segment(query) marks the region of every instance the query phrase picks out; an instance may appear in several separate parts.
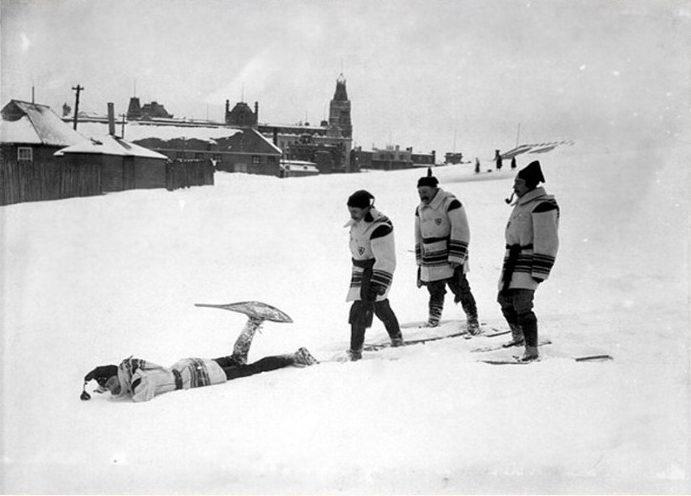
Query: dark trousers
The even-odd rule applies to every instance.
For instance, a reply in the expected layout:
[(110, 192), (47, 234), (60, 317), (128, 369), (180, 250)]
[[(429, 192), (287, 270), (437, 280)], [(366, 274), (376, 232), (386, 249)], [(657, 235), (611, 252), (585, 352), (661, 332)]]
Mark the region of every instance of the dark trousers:
[(350, 349), (356, 351), (362, 349), (364, 342), (366, 329), (372, 325), (373, 315), (376, 315), (378, 319), (382, 321), (390, 338), (393, 339), (401, 337), (401, 332), (398, 320), (390, 306), (388, 298), (384, 300), (373, 302), (368, 302), (360, 300), (354, 301), (351, 307), (349, 319), (351, 326), (351, 345)]
[(500, 304), (502, 313), (509, 324), (520, 326), (524, 336), (526, 346), (537, 346), (538, 340), (538, 331), (537, 318), (533, 311), (534, 290), (524, 289), (507, 289), (499, 292), (497, 298), (498, 303)]
[(214, 359), (223, 369), (228, 380), (249, 376), (260, 373), (274, 370), (286, 367), (292, 365), (294, 361), (291, 355), (284, 355), (280, 356), (271, 356), (263, 358), (251, 364), (239, 364), (232, 356), (228, 356)]
[(452, 277), (448, 279), (425, 283), (430, 294), (429, 305), (429, 316), (438, 319), (441, 317), (444, 305), (444, 300), (447, 285), (454, 295), (454, 303), (461, 303), (463, 309), (468, 319), (477, 319), (477, 309), (475, 300), (473, 296), (466, 276), (463, 271), (462, 267), (456, 268)]

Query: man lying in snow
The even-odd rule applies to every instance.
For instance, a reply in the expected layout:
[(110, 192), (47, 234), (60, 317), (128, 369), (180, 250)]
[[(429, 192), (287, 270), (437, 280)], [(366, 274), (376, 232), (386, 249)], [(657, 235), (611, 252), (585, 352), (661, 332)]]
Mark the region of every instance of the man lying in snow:
[(232, 355), (213, 359), (187, 358), (180, 360), (168, 368), (141, 359), (130, 357), (123, 360), (119, 366), (113, 365), (98, 366), (84, 377), (84, 387), (81, 397), (83, 401), (91, 398), (86, 391), (86, 385), (93, 379), (100, 385), (96, 392), (102, 393), (108, 391), (114, 396), (126, 396), (137, 402), (152, 400), (153, 396), (180, 389), (186, 389), (223, 383), (230, 380), (291, 366), (303, 367), (318, 363), (306, 348), (300, 348), (293, 354), (266, 357), (247, 365), (247, 356), (254, 336), (264, 319), (260, 317), (250, 315), (248, 322), (235, 343)]

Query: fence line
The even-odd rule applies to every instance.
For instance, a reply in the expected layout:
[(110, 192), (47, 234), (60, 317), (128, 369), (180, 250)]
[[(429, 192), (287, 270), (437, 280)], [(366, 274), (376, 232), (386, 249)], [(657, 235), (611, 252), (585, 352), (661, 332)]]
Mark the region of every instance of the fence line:
[[(4, 205), (24, 202), (50, 200), (98, 195), (103, 194), (102, 168), (99, 164), (56, 162), (20, 162), (3, 160), (0, 164), (0, 205)], [(166, 163), (166, 169), (165, 188), (171, 190), (193, 186), (214, 185), (214, 168), (210, 160), (178, 160)], [(138, 186), (135, 182), (133, 164), (124, 163), (123, 168), (123, 189), (134, 189)]]

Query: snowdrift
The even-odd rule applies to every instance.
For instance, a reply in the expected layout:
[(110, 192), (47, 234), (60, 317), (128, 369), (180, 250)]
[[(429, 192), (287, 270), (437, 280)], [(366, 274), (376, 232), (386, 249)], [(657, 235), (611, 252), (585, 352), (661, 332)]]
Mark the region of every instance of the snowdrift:
[[(539, 363), (521, 367), (499, 367), (476, 362), (481, 354), (470, 352), (491, 338), (453, 339), (367, 353), (360, 363), (325, 363), (305, 369), (285, 369), (196, 390), (174, 392), (140, 405), (96, 395), (88, 404), (78, 400), (83, 377), (94, 365), (113, 363), (132, 355), (166, 365), (186, 356), (217, 357), (228, 353), (245, 317), (193, 305), (260, 299), (290, 314), (294, 324), (266, 324), (250, 352), (251, 360), (307, 346), (317, 358), (327, 359), (347, 348), (349, 333), (345, 299), (350, 273), (345, 201), (353, 190), (367, 188), (395, 225), (398, 266), (389, 300), (401, 323), (426, 318), (427, 294), (416, 288), (412, 217), (418, 201), (414, 184), (423, 170), (281, 179), (239, 174), (217, 174), (217, 186), (174, 191), (130, 191), (98, 197), (0, 207), (2, 283), (2, 491), (12, 493), (110, 493), (357, 494), (689, 492), (688, 220), (687, 148), (607, 154), (576, 145), (518, 159), (541, 159), (549, 190), (561, 205), (561, 247), (552, 276), (537, 292), (536, 305), (541, 335), (552, 340)], [(470, 164), (435, 168), (442, 187), (455, 193), (467, 208), (471, 230), (469, 280), (487, 327), (504, 327), (495, 299), (509, 208), (505, 205), (515, 170), (474, 175)], [(576, 363), (572, 356), (602, 352), (613, 355), (613, 362)], [(447, 297), (444, 319), (461, 319), (463, 311)], [(376, 320), (366, 342), (385, 340), (384, 328)]]

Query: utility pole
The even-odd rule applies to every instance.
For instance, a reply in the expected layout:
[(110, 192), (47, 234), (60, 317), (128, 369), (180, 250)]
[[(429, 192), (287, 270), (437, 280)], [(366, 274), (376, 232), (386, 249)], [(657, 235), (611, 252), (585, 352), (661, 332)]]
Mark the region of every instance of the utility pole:
[(73, 128), (76, 132), (78, 119), (77, 117), (78, 113), (79, 101), (80, 92), (85, 89), (78, 84), (76, 87), (72, 87), (72, 88), (76, 93), (75, 102), (75, 106), (73, 120)]
[(125, 135), (125, 120), (126, 114), (124, 113), (119, 115), (122, 119), (121, 124), (121, 138), (124, 139)]

